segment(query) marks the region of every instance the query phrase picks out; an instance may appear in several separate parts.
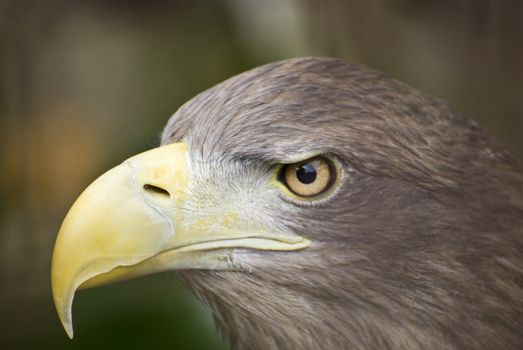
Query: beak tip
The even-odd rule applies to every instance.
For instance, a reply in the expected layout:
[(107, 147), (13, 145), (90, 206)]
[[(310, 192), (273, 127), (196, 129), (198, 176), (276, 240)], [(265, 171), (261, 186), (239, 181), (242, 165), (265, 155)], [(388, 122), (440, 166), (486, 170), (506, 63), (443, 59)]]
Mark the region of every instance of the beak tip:
[(72, 304), (74, 293), (70, 297), (66, 298), (66, 302), (61, 298), (56, 298), (56, 294), (54, 299), (57, 312), (61, 323), (69, 338), (72, 339), (74, 334), (73, 330), (72, 313)]
[(73, 339), (74, 335), (73, 329), (71, 325), (70, 327), (66, 327), (66, 329), (65, 329), (67, 334), (70, 339)]
[(61, 318), (61, 322), (63, 327), (67, 334), (70, 339), (73, 339), (74, 334), (72, 321), (71, 321), (70, 317), (62, 319)]

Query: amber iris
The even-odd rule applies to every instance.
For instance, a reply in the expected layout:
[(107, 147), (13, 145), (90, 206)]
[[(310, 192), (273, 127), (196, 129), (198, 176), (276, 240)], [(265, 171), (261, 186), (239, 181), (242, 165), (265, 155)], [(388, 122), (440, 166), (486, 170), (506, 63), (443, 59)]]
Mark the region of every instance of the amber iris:
[(303, 161), (285, 165), (282, 169), (280, 176), (280, 180), (285, 184), (290, 191), (299, 196), (306, 197), (313, 197), (323, 193), (331, 187), (335, 179), (335, 170), (334, 166), (330, 160), (324, 157), (319, 156)]

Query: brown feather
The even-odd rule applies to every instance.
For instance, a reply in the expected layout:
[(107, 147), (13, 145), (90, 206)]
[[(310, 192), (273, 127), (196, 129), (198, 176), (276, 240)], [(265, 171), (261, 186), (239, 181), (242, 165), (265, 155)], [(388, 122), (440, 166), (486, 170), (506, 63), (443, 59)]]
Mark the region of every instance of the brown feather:
[(340, 161), (347, 176), (336, 195), (317, 205), (300, 206), (294, 214), (274, 211), (275, 218), (290, 230), (306, 236), (316, 243), (310, 248), (295, 252), (274, 252), (238, 251), (235, 259), (242, 271), (230, 272), (204, 271), (184, 271), (179, 274), (211, 308), (222, 330), (236, 349), (523, 349), (523, 174), (521, 168), (499, 144), (475, 123), (452, 112), (446, 104), (371, 69), (330, 58), (298, 58), (266, 65), (232, 78), (202, 93), (187, 103), (172, 117), (163, 133), (163, 144), (183, 139), (212, 167), (241, 162), (246, 167), (281, 163), (290, 154), (303, 152), (331, 154)]

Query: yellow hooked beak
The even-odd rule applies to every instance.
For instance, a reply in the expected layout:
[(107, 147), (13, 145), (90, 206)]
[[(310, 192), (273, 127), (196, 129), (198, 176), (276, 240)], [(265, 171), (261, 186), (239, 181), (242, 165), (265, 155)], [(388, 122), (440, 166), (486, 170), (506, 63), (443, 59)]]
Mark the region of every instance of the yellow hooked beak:
[(133, 157), (102, 175), (89, 186), (75, 202), (66, 217), (59, 232), (53, 253), (51, 275), (52, 289), (57, 312), (68, 335), (72, 338), (72, 304), (75, 292), (79, 288), (90, 287), (161, 271), (176, 269), (233, 269), (229, 254), (231, 249), (240, 247), (267, 250), (292, 250), (301, 249), (309, 245), (310, 241), (294, 234), (285, 234), (263, 231), (258, 228), (254, 231), (248, 230), (236, 213), (231, 213), (231, 218), (226, 225), (213, 225), (214, 216), (208, 213), (199, 213), (183, 208), (194, 185), (186, 143), (176, 143), (148, 151)]

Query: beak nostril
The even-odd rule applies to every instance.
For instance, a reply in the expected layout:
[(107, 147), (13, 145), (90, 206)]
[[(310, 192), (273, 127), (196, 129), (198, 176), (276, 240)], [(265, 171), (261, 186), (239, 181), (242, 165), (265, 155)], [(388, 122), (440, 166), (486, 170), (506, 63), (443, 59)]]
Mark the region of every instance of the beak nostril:
[(170, 197), (170, 193), (166, 190), (162, 188), (153, 185), (147, 184), (143, 186), (144, 191), (154, 196), (161, 196)]

